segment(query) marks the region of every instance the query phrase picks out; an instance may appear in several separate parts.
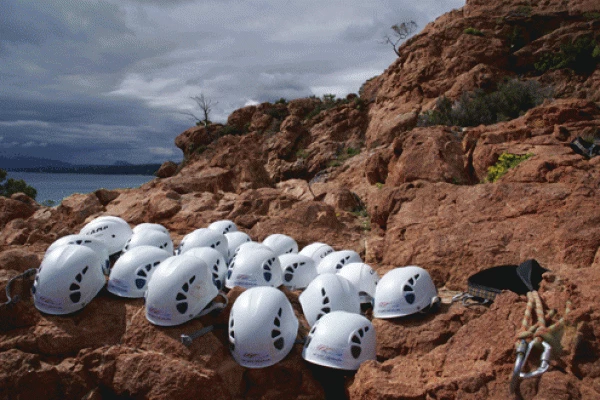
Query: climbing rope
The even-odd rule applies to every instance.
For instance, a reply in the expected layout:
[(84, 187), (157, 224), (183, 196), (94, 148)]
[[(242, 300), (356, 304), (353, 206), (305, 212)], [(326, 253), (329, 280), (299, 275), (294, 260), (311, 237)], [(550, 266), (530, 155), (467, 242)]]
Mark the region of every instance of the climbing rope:
[[(545, 315), (542, 301), (537, 291), (532, 291), (527, 293), (528, 300), (521, 326), (523, 330), (516, 336), (516, 345), (515, 343), (517, 357), (510, 386), (510, 393), (515, 393), (520, 380), (539, 376), (546, 372), (549, 367), (553, 345), (557, 347), (560, 346), (560, 338), (564, 324), (565, 318), (571, 310), (571, 302), (567, 300), (564, 314), (560, 319), (548, 327), (546, 322), (553, 319), (556, 315), (556, 310), (550, 310)], [(526, 362), (533, 347), (542, 345), (543, 351), (540, 360), (540, 364), (538, 368), (531, 372), (522, 372), (523, 367)], [(535, 310), (535, 324), (533, 316)]]

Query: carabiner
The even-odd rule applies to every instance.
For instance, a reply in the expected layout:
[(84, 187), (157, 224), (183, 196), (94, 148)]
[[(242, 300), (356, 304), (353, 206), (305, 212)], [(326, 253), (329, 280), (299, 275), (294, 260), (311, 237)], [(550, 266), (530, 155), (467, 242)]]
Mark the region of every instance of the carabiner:
[(540, 365), (536, 370), (529, 372), (522, 372), (522, 369), (528, 358), (533, 347), (536, 343), (535, 339), (528, 344), (523, 338), (517, 347), (516, 351), (517, 355), (510, 385), (510, 394), (514, 393), (520, 380), (540, 376), (548, 370), (551, 357), (551, 346), (545, 341), (540, 342), (544, 348), (544, 349), (540, 358)]

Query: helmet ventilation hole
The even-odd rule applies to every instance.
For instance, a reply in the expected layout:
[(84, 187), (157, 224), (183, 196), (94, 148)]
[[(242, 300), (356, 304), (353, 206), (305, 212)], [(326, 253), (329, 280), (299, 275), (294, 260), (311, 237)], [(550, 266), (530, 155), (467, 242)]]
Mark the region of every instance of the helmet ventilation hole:
[(282, 315), (282, 308), (279, 308), (278, 312), (278, 316), (281, 317)]
[(273, 344), (276, 349), (278, 350), (282, 350), (284, 346), (284, 341), (283, 337), (281, 337), (276, 340), (275, 340)]
[(146, 280), (145, 279), (137, 278), (139, 279), (135, 279), (135, 284), (138, 289), (142, 289), (145, 285), (146, 284)]

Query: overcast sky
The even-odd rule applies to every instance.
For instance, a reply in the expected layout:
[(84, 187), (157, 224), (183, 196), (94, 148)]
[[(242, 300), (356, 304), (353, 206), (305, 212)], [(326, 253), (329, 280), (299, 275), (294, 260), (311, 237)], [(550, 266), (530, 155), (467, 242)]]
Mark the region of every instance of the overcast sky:
[(189, 97), (202, 94), (217, 103), (211, 116), (213, 121), (223, 122), (233, 110), (252, 103), (335, 93), (340, 97), (357, 91), (364, 81), (383, 72), (396, 58), (390, 46), (379, 43), (394, 23), (413, 19), (422, 28), (441, 14), (464, 5), (464, 0), (377, 1), (353, 0), (218, 0), (213, 1), (173, 0), (0, 0), (0, 155), (27, 155), (78, 163), (111, 164), (119, 160), (136, 163), (180, 161), (183, 155), (174, 145), (174, 138), (194, 123), (181, 112), (190, 111), (200, 114)]

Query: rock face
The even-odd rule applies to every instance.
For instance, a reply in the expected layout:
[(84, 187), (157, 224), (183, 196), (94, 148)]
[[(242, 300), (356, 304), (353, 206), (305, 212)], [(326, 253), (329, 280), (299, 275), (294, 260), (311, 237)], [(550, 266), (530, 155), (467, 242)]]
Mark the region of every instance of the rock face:
[[(442, 16), (401, 47), (401, 56), (381, 75), (364, 84), (360, 96), (339, 100), (311, 98), (246, 107), (232, 113), (226, 124), (190, 128), (175, 139), (186, 157), (179, 171), (134, 189), (73, 195), (54, 208), (42, 207), (19, 196), (0, 199), (0, 398), (49, 399), (78, 398), (267, 398), (446, 399), (507, 399), (515, 353), (515, 342), (526, 307), (526, 297), (504, 291), (491, 306), (466, 307), (449, 301), (452, 294), (466, 289), (467, 277), (485, 268), (535, 258), (547, 270), (540, 292), (546, 309), (555, 309), (565, 319), (561, 334), (553, 339), (554, 356), (548, 373), (520, 383), (518, 391), (523, 399), (591, 399), (600, 397), (600, 293), (600, 157), (588, 159), (573, 152), (568, 143), (578, 136), (589, 138), (600, 136), (600, 68), (592, 56), (592, 69), (576, 67), (541, 70), (534, 68), (550, 51), (559, 54), (583, 36), (600, 43), (597, 1), (489, 2), (470, 0), (465, 7)], [(382, 275), (396, 266), (419, 265), (429, 271), (444, 300), (436, 312), (388, 320), (372, 319), (377, 335), (377, 360), (364, 363), (355, 375), (317, 368), (303, 361), (299, 344), (282, 363), (257, 371), (240, 367), (230, 356), (225, 329), (230, 306), (218, 316), (209, 315), (175, 328), (156, 328), (144, 318), (143, 301), (119, 299), (104, 290), (82, 311), (72, 316), (54, 317), (37, 312), (29, 295), (30, 282), (15, 279), (10, 293), (22, 297), (19, 303), (6, 307), (5, 286), (11, 277), (38, 265), (48, 245), (100, 215), (118, 215), (133, 225), (148, 221), (165, 225), (176, 243), (186, 234), (219, 219), (230, 219), (258, 242), (274, 232), (293, 236), (301, 247), (318, 240), (339, 249), (355, 250)], [(510, 121), (479, 127), (415, 127), (420, 112), (431, 109), (441, 94), (454, 99), (473, 88), (493, 89), (502, 77), (520, 75), (554, 87), (554, 98)], [(505, 153), (532, 155), (493, 183), (486, 182), (488, 170)], [(184, 347), (178, 336), (213, 324), (219, 328)], [(297, 293), (285, 291), (303, 324)], [(242, 291), (235, 289), (228, 293), (230, 305)], [(481, 31), (481, 36), (465, 33), (467, 27)]]

